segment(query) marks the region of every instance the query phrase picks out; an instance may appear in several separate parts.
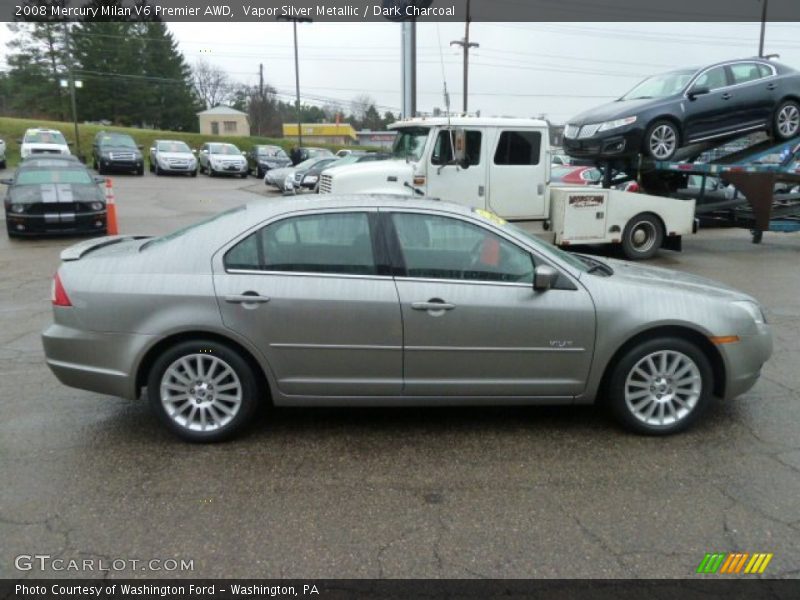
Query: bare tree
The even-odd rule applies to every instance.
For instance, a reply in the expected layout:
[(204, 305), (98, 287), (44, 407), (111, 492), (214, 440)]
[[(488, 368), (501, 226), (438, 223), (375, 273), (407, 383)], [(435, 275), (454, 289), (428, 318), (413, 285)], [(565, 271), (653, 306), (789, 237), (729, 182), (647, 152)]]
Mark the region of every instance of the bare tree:
[(192, 69), (192, 77), (194, 86), (198, 96), (205, 105), (207, 109), (220, 105), (230, 100), (232, 96), (233, 86), (227, 74), (220, 68), (202, 59), (198, 59), (195, 63)]
[(375, 106), (376, 102), (372, 97), (365, 93), (355, 96), (351, 101), (351, 111), (354, 117), (360, 122), (364, 121), (370, 108)]

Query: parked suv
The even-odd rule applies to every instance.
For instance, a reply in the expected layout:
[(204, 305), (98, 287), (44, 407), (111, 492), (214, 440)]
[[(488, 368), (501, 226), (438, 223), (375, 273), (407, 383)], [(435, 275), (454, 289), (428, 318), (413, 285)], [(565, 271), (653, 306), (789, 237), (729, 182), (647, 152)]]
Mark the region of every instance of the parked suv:
[(160, 175), (166, 173), (185, 173), (190, 174), (194, 178), (197, 174), (197, 160), (193, 152), (185, 142), (173, 140), (155, 140), (149, 151), (149, 169), (156, 175)]
[(20, 144), (20, 155), (23, 159), (33, 154), (62, 154), (67, 155), (71, 154), (68, 143), (61, 132), (53, 129), (39, 128), (32, 128), (27, 130), (23, 138), (17, 142)]
[(137, 145), (131, 136), (122, 133), (101, 131), (95, 137), (92, 150), (94, 167), (100, 175), (110, 171), (120, 171), (133, 172), (138, 175), (144, 175), (144, 165), (141, 147)]
[(262, 179), (269, 169), (283, 168), (291, 165), (291, 159), (280, 146), (268, 145), (256, 145), (247, 154), (248, 166), (250, 171), (255, 173), (256, 177)]
[(247, 177), (248, 171), (248, 165), (247, 161), (238, 147), (233, 144), (217, 142), (210, 142), (202, 145), (199, 155), (199, 169), (201, 172), (205, 171), (209, 176), (213, 176), (223, 174), (229, 174), (238, 175), (243, 178)]

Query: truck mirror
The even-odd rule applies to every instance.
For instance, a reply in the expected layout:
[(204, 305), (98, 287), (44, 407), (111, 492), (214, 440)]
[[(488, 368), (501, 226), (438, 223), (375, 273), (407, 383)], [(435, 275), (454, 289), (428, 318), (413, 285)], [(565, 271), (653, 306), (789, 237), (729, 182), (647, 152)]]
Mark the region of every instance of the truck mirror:
[(468, 168), (469, 164), (469, 158), (467, 155), (467, 147), (466, 130), (459, 128), (452, 131), (453, 153), (454, 162), (463, 168)]

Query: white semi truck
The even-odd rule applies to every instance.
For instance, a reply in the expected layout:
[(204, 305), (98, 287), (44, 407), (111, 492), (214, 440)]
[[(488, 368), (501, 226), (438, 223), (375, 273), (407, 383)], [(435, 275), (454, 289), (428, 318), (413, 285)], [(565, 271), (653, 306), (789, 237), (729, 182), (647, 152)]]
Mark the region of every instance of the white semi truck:
[(395, 123), (389, 127), (397, 131), (392, 160), (360, 163), (323, 171), (320, 180), (320, 193), (349, 194), (353, 193), (394, 194), (436, 198), (490, 211), (510, 221), (539, 221), (545, 229), (552, 229), (556, 245), (620, 243), (629, 259), (650, 258), (662, 247), (680, 251), (681, 236), (695, 231), (695, 201), (674, 199), (589, 186), (557, 187), (550, 185), (550, 166), (549, 127), (546, 121), (531, 119), (459, 117), (454, 118), (415, 118)]

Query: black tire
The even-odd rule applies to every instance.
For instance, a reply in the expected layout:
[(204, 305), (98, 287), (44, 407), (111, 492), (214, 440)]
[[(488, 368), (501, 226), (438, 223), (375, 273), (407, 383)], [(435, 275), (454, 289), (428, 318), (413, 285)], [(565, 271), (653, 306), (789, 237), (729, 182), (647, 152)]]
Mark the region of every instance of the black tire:
[(103, 164), (95, 162), (95, 166), (98, 173), (99, 174), (103, 176), (106, 172), (105, 168), (101, 165)]
[(1, 161), (0, 162), (0, 169), (5, 169), (6, 167), (6, 162), (7, 161), (3, 160)]
[(136, 174), (139, 176), (143, 176), (144, 174), (144, 167), (143, 165), (137, 169)]
[(209, 164), (206, 171), (208, 176), (210, 177), (214, 177), (217, 175), (216, 174), (213, 168)]
[[(204, 443), (224, 441), (234, 436), (250, 423), (259, 402), (260, 387), (252, 368), (245, 358), (227, 346), (216, 341), (204, 340), (180, 342), (169, 348), (158, 357), (149, 372), (147, 383), (148, 398), (154, 411), (162, 422), (174, 433), (186, 441)], [(168, 369), (180, 359), (190, 357), (192, 362), (199, 358), (206, 360), (214, 358), (233, 372), (236, 377), (227, 377), (216, 383), (217, 387), (233, 383), (238, 385), (240, 390), (240, 404), (229, 421), (212, 430), (197, 430), (180, 423), (176, 419), (187, 420), (203, 412), (210, 418), (211, 412), (203, 403), (214, 403), (213, 389), (204, 389), (203, 394), (209, 394), (207, 401), (196, 397), (187, 398), (185, 407), (181, 410), (173, 405), (173, 410), (177, 417), (173, 419), (162, 401), (162, 381)], [(226, 418), (226, 414), (215, 408), (216, 415)], [(196, 371), (196, 361), (190, 363)], [(185, 401), (178, 399), (174, 404)], [(220, 366), (212, 374), (219, 372)], [(229, 409), (233, 405), (225, 404)]]
[[(662, 337), (645, 341), (630, 349), (611, 368), (606, 401), (615, 419), (628, 430), (645, 435), (667, 435), (686, 430), (700, 418), (713, 400), (713, 372), (708, 358), (696, 345), (684, 339), (675, 337)], [(646, 357), (656, 355), (654, 363), (658, 367), (660, 353), (664, 353), (676, 360), (679, 355), (683, 364), (693, 363), (695, 370), (687, 372), (692, 376), (679, 381), (693, 380), (690, 385), (694, 386), (696, 380), (700, 389), (678, 394), (673, 392), (676, 382), (670, 376), (663, 378), (668, 391), (656, 399), (656, 394), (663, 390), (659, 385), (646, 387), (645, 379), (638, 376), (640, 361), (647, 362)], [(649, 419), (659, 420), (675, 420), (662, 424), (648, 422)], [(626, 399), (626, 388), (631, 391), (632, 399)], [(645, 419), (652, 406), (655, 414)], [(678, 368), (675, 373), (680, 375), (683, 368)], [(674, 417), (670, 413), (670, 405), (674, 411)], [(684, 402), (683, 408), (677, 401)], [(644, 393), (646, 397), (636, 397)]]
[(772, 130), (775, 138), (780, 141), (785, 141), (793, 138), (800, 134), (800, 103), (794, 100), (786, 100), (780, 103), (773, 116)]
[(263, 179), (263, 178), (265, 174), (261, 167), (257, 167), (256, 170), (256, 177), (259, 179)]
[(240, 178), (244, 179), (248, 177), (248, 173), (246, 172), (240, 174)]
[[(677, 126), (671, 121), (662, 119), (654, 122), (647, 128), (644, 139), (644, 146), (643, 151), (645, 155), (655, 160), (664, 161), (668, 161), (672, 159), (679, 148), (681, 143), (680, 134)], [(663, 139), (664, 146), (657, 145), (656, 140)]]
[(149, 167), (148, 167), (150, 172), (153, 173), (154, 171), (154, 164), (151, 160), (149, 163)]
[(193, 177), (197, 177), (198, 173), (198, 171), (196, 168), (195, 170), (191, 172), (190, 176)]
[(664, 236), (664, 230), (660, 219), (651, 213), (640, 213), (629, 220), (624, 229), (622, 237), (622, 246), (625, 256), (631, 260), (642, 260), (651, 258), (657, 253), (663, 242)]

